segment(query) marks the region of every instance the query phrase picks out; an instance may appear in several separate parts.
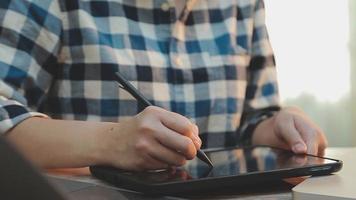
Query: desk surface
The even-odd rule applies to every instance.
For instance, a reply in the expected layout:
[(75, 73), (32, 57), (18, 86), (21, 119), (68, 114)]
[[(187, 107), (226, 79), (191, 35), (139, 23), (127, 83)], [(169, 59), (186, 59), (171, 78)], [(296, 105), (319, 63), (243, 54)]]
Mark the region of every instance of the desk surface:
[[(150, 197), (146, 197), (136, 193), (115, 188), (91, 176), (89, 172), (88, 168), (81, 168), (79, 169), (68, 169), (52, 170), (48, 172), (51, 181), (67, 194), (72, 199), (76, 199), (81, 200), (81, 199), (104, 200), (125, 199), (129, 200), (136, 199), (189, 199), (240, 199), (244, 200), (257, 199), (280, 200), (287, 200), (292, 199), (291, 187), (296, 184), (302, 181), (302, 179), (287, 179), (288, 183), (278, 183), (273, 186), (269, 186), (268, 189), (260, 188), (254, 191), (250, 191), (243, 194), (234, 194), (233, 191), (225, 191), (223, 192), (205, 195), (191, 195), (188, 197), (162, 197), (156, 198)], [(326, 152), (326, 157), (337, 158), (351, 148), (329, 148)]]

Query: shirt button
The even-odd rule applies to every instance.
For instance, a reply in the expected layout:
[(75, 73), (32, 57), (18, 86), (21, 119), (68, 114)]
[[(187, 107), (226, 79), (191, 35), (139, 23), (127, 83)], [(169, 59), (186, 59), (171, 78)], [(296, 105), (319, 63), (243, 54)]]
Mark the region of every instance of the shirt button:
[(169, 10), (170, 6), (167, 2), (161, 4), (161, 9), (166, 12), (167, 11)]
[(178, 57), (176, 57), (175, 60), (175, 64), (178, 66), (182, 66), (183, 62), (182, 64), (182, 59)]

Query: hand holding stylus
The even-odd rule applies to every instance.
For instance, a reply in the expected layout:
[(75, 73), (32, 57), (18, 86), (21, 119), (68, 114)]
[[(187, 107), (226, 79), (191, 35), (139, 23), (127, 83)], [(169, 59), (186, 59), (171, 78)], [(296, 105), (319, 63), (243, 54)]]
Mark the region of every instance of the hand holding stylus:
[[(111, 129), (107, 135), (111, 140), (116, 137), (107, 149), (115, 149), (110, 152), (120, 155), (123, 155), (115, 166), (123, 169), (134, 170), (146, 170), (166, 168), (170, 166), (180, 166), (185, 164), (186, 160), (193, 159), (196, 155), (205, 162), (209, 163), (210, 161), (202, 151), (200, 151), (201, 141), (198, 135), (198, 127), (185, 117), (176, 113), (168, 111), (150, 104), (131, 84), (121, 77), (120, 76), (118, 81), (122, 87), (132, 94), (141, 103), (143, 110), (137, 115), (125, 121), (121, 121), (118, 126)], [(127, 141), (118, 147), (116, 141)]]
[[(99, 139), (106, 144), (107, 153), (111, 159), (101, 164), (109, 164), (122, 169), (140, 171), (146, 170), (163, 169), (173, 166), (181, 166), (185, 164), (187, 160), (193, 159), (201, 145), (201, 141), (198, 136), (198, 131), (195, 125), (186, 118), (176, 113), (170, 112), (161, 108), (153, 106), (149, 106), (138, 114), (126, 120), (122, 120)], [(118, 158), (113, 160), (114, 157)]]

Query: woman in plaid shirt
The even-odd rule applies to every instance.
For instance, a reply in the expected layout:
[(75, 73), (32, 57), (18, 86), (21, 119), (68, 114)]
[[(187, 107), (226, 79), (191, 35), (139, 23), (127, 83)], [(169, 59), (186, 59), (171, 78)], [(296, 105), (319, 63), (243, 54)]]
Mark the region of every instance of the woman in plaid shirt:
[[(98, 164), (106, 164), (125, 169), (140, 170), (163, 168), (169, 166), (179, 166), (195, 156), (197, 149), (229, 146), (240, 144), (264, 144), (288, 148), (298, 153), (323, 154), (326, 144), (324, 133), (298, 108), (286, 108), (280, 109), (274, 59), (264, 21), (264, 6), (262, 0), (211, 1), (207, 0), (116, 0), (112, 1), (58, 0), (0, 0), (0, 133), (4, 134), (33, 162), (43, 167), (77, 167)], [(117, 71), (124, 75), (155, 105), (140, 112), (136, 102), (129, 94), (118, 87), (113, 76)]]

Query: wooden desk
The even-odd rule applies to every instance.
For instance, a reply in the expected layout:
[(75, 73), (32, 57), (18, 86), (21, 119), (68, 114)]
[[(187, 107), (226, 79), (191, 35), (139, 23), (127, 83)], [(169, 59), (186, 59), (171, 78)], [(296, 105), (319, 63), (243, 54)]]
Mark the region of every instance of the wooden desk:
[[(264, 188), (260, 188), (256, 191), (243, 194), (236, 194), (232, 191), (225, 191), (222, 193), (209, 194), (208, 196), (204, 195), (195, 195), (187, 197), (169, 197), (149, 198), (133, 192), (115, 188), (91, 176), (89, 172), (88, 168), (81, 168), (79, 169), (67, 169), (53, 170), (49, 171), (50, 180), (60, 187), (74, 199), (106, 200), (121, 199), (125, 199), (129, 200), (134, 199), (163, 199), (161, 200), (170, 199), (239, 199), (246, 200), (257, 199), (280, 200), (287, 200), (292, 199), (291, 185), (286, 183), (285, 184), (281, 183), (265, 189)], [(326, 152), (326, 157), (338, 158), (341, 155), (348, 151), (351, 148), (329, 148)], [(298, 183), (303, 180), (299, 178), (297, 179), (289, 179), (288, 182), (294, 184)]]

